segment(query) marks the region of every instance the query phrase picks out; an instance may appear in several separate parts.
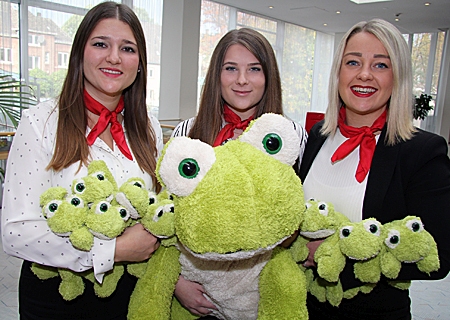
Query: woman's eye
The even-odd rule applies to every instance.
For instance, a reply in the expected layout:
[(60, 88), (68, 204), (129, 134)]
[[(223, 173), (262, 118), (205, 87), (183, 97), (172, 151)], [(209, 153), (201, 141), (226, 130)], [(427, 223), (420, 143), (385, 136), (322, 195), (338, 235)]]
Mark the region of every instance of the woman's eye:
[(133, 48), (131, 47), (124, 47), (122, 50), (127, 52), (134, 53), (137, 51)]
[(358, 65), (357, 61), (351, 60), (349, 61), (348, 62), (347, 60), (346, 65), (354, 66), (357, 66)]
[(227, 71), (236, 71), (237, 70), (236, 67), (232, 66), (226, 66), (224, 69)]
[(249, 69), (251, 70), (250, 71), (256, 72), (260, 72), (262, 70), (261, 67), (253, 67)]
[(386, 69), (388, 68), (387, 64), (383, 63), (378, 63), (374, 66), (377, 68), (382, 69)]
[(102, 47), (102, 48), (106, 47), (106, 44), (102, 42), (97, 42), (92, 45), (95, 47)]

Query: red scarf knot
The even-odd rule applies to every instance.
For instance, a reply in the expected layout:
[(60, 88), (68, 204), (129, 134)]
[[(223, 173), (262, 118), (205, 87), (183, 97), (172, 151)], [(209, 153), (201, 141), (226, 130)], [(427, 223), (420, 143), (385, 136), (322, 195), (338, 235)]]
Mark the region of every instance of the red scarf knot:
[(371, 163), (376, 146), (375, 132), (381, 131), (386, 121), (387, 111), (385, 110), (374, 122), (371, 127), (365, 126), (357, 128), (345, 124), (346, 114), (346, 108), (342, 107), (340, 110), (338, 122), (339, 129), (343, 136), (347, 138), (336, 150), (330, 159), (333, 163), (344, 158), (352, 152), (356, 148), (360, 146), (359, 158), (360, 158), (355, 176), (357, 181), (360, 183), (365, 179), (370, 169)]
[(241, 120), (239, 116), (230, 109), (228, 105), (224, 105), (223, 115), (224, 119), (227, 123), (220, 131), (217, 136), (213, 146), (214, 147), (221, 145), (229, 139), (233, 138), (235, 129), (240, 129), (245, 130), (250, 122), (254, 118), (252, 116), (245, 120)]
[(132, 156), (127, 144), (122, 126), (117, 119), (117, 115), (123, 111), (124, 107), (124, 101), (122, 95), (117, 106), (115, 110), (113, 111), (108, 110), (107, 108), (90, 96), (86, 90), (84, 90), (84, 100), (86, 108), (90, 111), (96, 115), (99, 115), (99, 119), (95, 125), (91, 130), (87, 137), (87, 142), (90, 147), (93, 144), (99, 135), (106, 130), (107, 126), (111, 123), (111, 127), (110, 129), (113, 139), (116, 143), (119, 149), (128, 159), (132, 160)]

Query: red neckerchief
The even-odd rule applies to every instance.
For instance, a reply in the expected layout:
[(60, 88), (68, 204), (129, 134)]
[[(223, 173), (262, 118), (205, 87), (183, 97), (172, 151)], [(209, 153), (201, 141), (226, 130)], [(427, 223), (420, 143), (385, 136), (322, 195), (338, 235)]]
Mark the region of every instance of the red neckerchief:
[(245, 120), (241, 120), (239, 116), (230, 109), (228, 105), (224, 105), (223, 115), (224, 119), (227, 123), (219, 132), (213, 145), (215, 147), (220, 145), (229, 139), (233, 138), (235, 129), (240, 129), (245, 130), (250, 122), (253, 118), (252, 116)]
[(381, 131), (386, 121), (387, 111), (385, 110), (374, 122), (371, 127), (365, 126), (358, 128), (353, 127), (345, 124), (346, 114), (346, 107), (341, 107), (339, 115), (338, 125), (340, 131), (344, 137), (349, 138), (339, 146), (334, 153), (331, 159), (333, 163), (344, 158), (354, 150), (359, 144), (360, 148), (359, 155), (360, 159), (355, 176), (357, 181), (360, 183), (364, 180), (369, 171), (376, 145), (375, 132)]
[(91, 130), (87, 137), (87, 141), (88, 145), (92, 145), (100, 134), (105, 131), (110, 122), (111, 124), (111, 129), (110, 129), (113, 139), (116, 143), (119, 149), (128, 159), (132, 160), (132, 156), (130, 151), (127, 145), (125, 137), (122, 126), (117, 120), (117, 116), (124, 108), (124, 101), (122, 95), (117, 106), (114, 111), (109, 111), (107, 108), (90, 96), (86, 90), (84, 90), (84, 102), (87, 109), (96, 115), (99, 115), (99, 119), (95, 125)]

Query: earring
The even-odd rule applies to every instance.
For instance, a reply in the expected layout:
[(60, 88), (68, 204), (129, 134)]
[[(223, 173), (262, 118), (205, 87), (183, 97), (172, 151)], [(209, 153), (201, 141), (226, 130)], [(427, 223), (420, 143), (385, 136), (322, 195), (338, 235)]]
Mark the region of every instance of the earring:
[(139, 73), (141, 71), (140, 67), (137, 71)]

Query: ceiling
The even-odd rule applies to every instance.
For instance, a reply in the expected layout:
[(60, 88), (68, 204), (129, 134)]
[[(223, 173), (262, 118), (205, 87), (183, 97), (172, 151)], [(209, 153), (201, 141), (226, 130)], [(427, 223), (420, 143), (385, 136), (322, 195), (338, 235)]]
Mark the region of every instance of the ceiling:
[[(241, 9), (295, 24), (308, 28), (330, 34), (346, 32), (357, 22), (374, 18), (382, 18), (396, 25), (402, 33), (429, 33), (450, 29), (450, 0), (427, 0), (431, 5), (425, 6), (426, 0), (394, 0), (375, 3), (357, 4), (348, 0), (217, 0), (213, 1)], [(399, 21), (394, 20), (399, 17)], [(269, 6), (273, 6), (272, 10)]]

